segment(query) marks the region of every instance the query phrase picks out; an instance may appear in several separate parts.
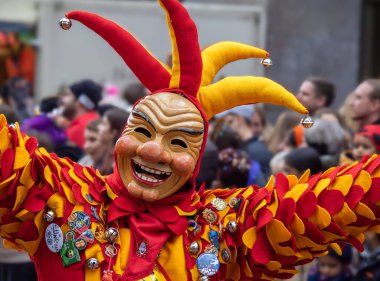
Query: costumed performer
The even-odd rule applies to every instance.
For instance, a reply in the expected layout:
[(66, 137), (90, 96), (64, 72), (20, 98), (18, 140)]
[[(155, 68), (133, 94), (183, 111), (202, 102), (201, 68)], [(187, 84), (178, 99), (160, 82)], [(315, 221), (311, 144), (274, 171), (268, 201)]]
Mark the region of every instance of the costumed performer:
[(167, 16), (173, 48), (173, 68), (168, 69), (137, 42), (131, 34), (114, 23), (97, 15), (81, 11), (71, 11), (61, 23), (65, 29), (71, 25), (71, 20), (79, 21), (103, 37), (120, 55), (151, 93), (136, 104), (124, 130), (115, 147), (116, 168), (114, 174), (105, 177), (92, 168), (83, 167), (68, 159), (62, 159), (38, 147), (36, 140), (20, 132), (18, 125), (8, 125), (4, 117), (0, 117), (0, 223), (0, 235), (6, 239), (7, 246), (27, 251), (34, 261), (40, 281), (75, 281), (188, 280), (268, 280), (289, 278), (296, 273), (295, 266), (309, 262), (316, 257), (327, 254), (330, 247), (340, 253), (339, 241), (345, 241), (361, 249), (365, 230), (378, 230), (380, 213), (378, 205), (380, 201), (379, 172), (380, 158), (374, 157), (347, 167), (337, 167), (320, 174), (310, 176), (308, 172), (300, 177), (279, 175), (272, 177), (263, 189), (253, 186), (242, 188), (195, 191), (194, 180), (197, 174), (207, 135), (207, 120), (216, 114), (237, 105), (261, 102), (283, 105), (306, 115), (306, 109), (283, 87), (268, 79), (256, 77), (228, 77), (212, 85), (213, 76), (226, 64), (239, 59), (255, 57), (265, 59), (269, 55), (264, 50), (233, 42), (221, 42), (199, 51), (196, 27), (178, 0), (159, 0)]

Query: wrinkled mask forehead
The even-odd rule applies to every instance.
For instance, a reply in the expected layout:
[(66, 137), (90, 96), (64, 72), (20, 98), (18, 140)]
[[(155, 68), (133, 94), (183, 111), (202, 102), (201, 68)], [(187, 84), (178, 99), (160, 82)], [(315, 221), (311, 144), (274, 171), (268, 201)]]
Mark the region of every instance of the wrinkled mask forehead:
[(138, 118), (142, 119), (157, 129), (167, 130), (176, 129), (181, 130), (184, 134), (195, 135), (203, 135), (205, 127), (203, 119), (200, 112), (194, 104), (186, 98), (176, 93), (163, 92), (150, 95), (139, 101), (134, 108), (129, 118), (128, 125), (133, 119)]

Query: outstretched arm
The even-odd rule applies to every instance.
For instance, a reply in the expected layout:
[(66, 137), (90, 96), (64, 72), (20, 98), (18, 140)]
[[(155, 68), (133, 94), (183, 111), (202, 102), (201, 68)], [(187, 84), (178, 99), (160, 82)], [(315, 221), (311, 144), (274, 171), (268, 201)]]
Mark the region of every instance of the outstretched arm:
[[(364, 232), (368, 230), (380, 231), (380, 156), (375, 156), (362, 163), (357, 163), (347, 167), (332, 168), (321, 174), (309, 177), (309, 172), (305, 173), (300, 179), (294, 176), (285, 176), (281, 174), (271, 178), (266, 187), (261, 189), (253, 186), (242, 189), (222, 190), (206, 190), (200, 195), (206, 208), (210, 208), (218, 213), (218, 221), (209, 227), (217, 230), (218, 223), (225, 228), (220, 244), (225, 246), (218, 259), (224, 264), (218, 274), (223, 277), (226, 272), (228, 278), (235, 280), (254, 278), (258, 280), (287, 279), (297, 273), (295, 266), (307, 263), (319, 256), (325, 255), (330, 247), (340, 252), (339, 242), (344, 241), (353, 245), (361, 251), (364, 238)], [(218, 212), (213, 206), (212, 199), (218, 197), (229, 203), (226, 209)], [(208, 237), (207, 227), (202, 236), (201, 243), (207, 245), (211, 243)], [(231, 258), (227, 263), (222, 254), (227, 248)]]
[(337, 242), (344, 241), (351, 244), (361, 251), (365, 231), (370, 230), (378, 231), (380, 222), (380, 157), (374, 156), (367, 161), (346, 167), (332, 168), (322, 174), (309, 177), (308, 173), (298, 179), (294, 176), (277, 175), (275, 181), (271, 181), (266, 188), (258, 191), (252, 198), (248, 198), (249, 202), (245, 211), (243, 242), (248, 249), (248, 259), (254, 274), (262, 274), (262, 279), (273, 278), (288, 278), (295, 273), (294, 266), (310, 262), (314, 258), (325, 254), (330, 246), (339, 253), (340, 248)]
[(43, 149), (39, 149), (35, 138), (31, 138), (21, 133), (18, 125), (8, 125), (4, 116), (0, 114), (0, 235), (5, 238), (8, 246), (23, 249), (33, 256), (42, 238), (47, 223), (43, 218), (45, 210), (53, 210), (58, 219), (64, 218), (66, 213), (77, 203), (86, 200), (86, 193), (97, 199), (96, 189), (104, 185), (103, 178), (91, 168), (84, 168), (68, 159), (59, 158), (54, 154), (49, 154)]

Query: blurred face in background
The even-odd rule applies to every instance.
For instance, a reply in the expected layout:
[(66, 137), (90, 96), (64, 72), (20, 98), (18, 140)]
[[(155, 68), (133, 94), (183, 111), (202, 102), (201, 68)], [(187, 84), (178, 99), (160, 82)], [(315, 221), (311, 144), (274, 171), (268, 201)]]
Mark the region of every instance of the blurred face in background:
[(99, 132), (90, 130), (89, 129), (85, 129), (85, 137), (84, 150), (87, 155), (89, 155), (95, 164), (100, 162), (104, 156), (105, 149), (100, 137)]
[(352, 97), (350, 101), (351, 113), (351, 117), (355, 120), (361, 120), (366, 119), (367, 115), (368, 116), (372, 109), (372, 102), (370, 98), (370, 94), (369, 93), (373, 90), (371, 85), (365, 82), (363, 82), (355, 89)]
[(368, 137), (358, 134), (357, 133), (354, 137), (354, 142), (353, 151), (352, 149), (353, 156), (356, 161), (360, 161), (365, 155), (369, 155), (369, 156), (376, 153), (376, 148)]
[(114, 140), (117, 136), (118, 132), (116, 129), (112, 129), (111, 123), (110, 122), (106, 115), (104, 115), (101, 120), (100, 124), (98, 126), (98, 131), (100, 138), (101, 142), (105, 145), (109, 145), (109, 146), (113, 145), (114, 141)]
[(238, 116), (234, 114), (228, 114), (228, 115), (224, 117), (224, 123), (232, 129), (233, 130), (237, 132), (241, 124), (241, 118)]
[(258, 137), (258, 136), (262, 135), (264, 128), (264, 126), (263, 121), (259, 113), (255, 112), (252, 114), (251, 123), (253, 135), (254, 137)]
[(69, 120), (73, 120), (75, 118), (77, 110), (76, 105), (77, 100), (75, 96), (69, 89), (65, 89), (59, 96), (59, 108), (61, 112), (61, 115)]
[(322, 257), (320, 257), (318, 263), (319, 261), (319, 271), (323, 277), (327, 279), (328, 278), (334, 277), (340, 275), (343, 271), (344, 270), (344, 266), (340, 261), (333, 257), (328, 255)]
[(303, 174), (302, 173), (285, 161), (283, 162), (282, 171), (279, 172), (281, 172), (285, 175), (294, 175), (298, 177), (299, 177)]
[(318, 108), (323, 107), (325, 102), (325, 98), (323, 97), (319, 97), (317, 96), (315, 87), (313, 83), (309, 81), (305, 80), (301, 85), (299, 91), (297, 95), (297, 99), (308, 109), (311, 114), (315, 114), (314, 113)]

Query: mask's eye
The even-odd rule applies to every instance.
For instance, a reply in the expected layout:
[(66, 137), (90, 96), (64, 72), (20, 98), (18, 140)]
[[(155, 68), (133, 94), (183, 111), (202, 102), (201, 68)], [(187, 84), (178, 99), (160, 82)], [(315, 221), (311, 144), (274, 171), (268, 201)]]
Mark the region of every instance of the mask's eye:
[(180, 146), (184, 148), (187, 148), (187, 144), (183, 141), (179, 139), (173, 139), (171, 142), (172, 145), (176, 145)]
[(134, 131), (142, 134), (149, 138), (152, 136), (150, 132), (148, 132), (150, 131), (142, 127), (137, 127), (139, 128), (134, 129)]

